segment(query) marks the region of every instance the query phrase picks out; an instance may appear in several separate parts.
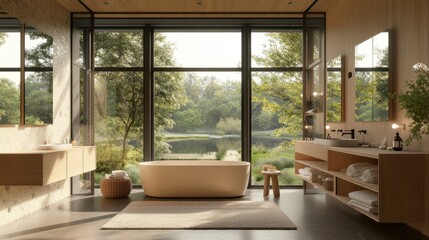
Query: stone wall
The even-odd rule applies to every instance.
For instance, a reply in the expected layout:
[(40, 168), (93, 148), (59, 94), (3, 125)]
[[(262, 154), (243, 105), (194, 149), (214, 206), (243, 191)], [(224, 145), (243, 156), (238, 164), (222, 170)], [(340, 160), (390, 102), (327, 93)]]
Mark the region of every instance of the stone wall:
[[(71, 94), (70, 61), (71, 46), (70, 39), (70, 12), (61, 5), (55, 1), (49, 0), (22, 0), (18, 1), (14, 0), (0, 0), (0, 8), (8, 14), (17, 18), (22, 22), (52, 36), (54, 41), (53, 78), (53, 124), (48, 126), (40, 126), (36, 127), (26, 126), (0, 126), (0, 151), (5, 151), (29, 149), (34, 149), (37, 145), (41, 144), (45, 141), (52, 143), (60, 142), (66, 138), (70, 138), (71, 125), (70, 122), (71, 109), (70, 98)], [(69, 196), (70, 196), (70, 184), (69, 179), (45, 186), (0, 186), (0, 226), (29, 214)]]

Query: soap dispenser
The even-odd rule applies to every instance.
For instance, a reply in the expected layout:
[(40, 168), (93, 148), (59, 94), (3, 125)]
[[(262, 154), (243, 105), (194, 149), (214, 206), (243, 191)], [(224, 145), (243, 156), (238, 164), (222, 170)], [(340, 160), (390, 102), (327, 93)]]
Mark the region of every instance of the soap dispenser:
[(397, 131), (396, 135), (393, 140), (392, 145), (392, 149), (395, 151), (402, 151), (403, 147), (403, 141), (401, 137), (400, 137), (398, 132)]

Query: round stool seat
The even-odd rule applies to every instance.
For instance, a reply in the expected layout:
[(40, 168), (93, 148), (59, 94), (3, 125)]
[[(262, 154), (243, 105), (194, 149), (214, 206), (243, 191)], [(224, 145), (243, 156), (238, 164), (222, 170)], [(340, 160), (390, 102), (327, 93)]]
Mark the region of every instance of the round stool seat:
[(119, 198), (126, 197), (130, 194), (132, 187), (132, 183), (130, 179), (120, 178), (103, 178), (100, 182), (100, 190), (102, 194), (105, 198)]

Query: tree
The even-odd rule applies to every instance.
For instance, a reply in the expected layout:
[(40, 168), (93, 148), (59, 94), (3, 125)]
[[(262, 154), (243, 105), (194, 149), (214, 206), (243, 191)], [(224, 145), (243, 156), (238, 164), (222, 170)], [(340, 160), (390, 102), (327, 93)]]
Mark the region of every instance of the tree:
[[(120, 158), (122, 162), (126, 162), (127, 153), (132, 135), (142, 146), (144, 94), (143, 73), (139, 71), (107, 71), (97, 73), (96, 77), (97, 83), (96, 100), (97, 124), (101, 126), (95, 132), (100, 140), (114, 142), (117, 138), (121, 143), (121, 151)], [(96, 33), (96, 67), (143, 67), (143, 33), (139, 31), (118, 32), (106, 31), (100, 31)], [(186, 100), (181, 82), (183, 78), (181, 73), (158, 73), (154, 76), (155, 87), (155, 153), (160, 154), (169, 150), (169, 145), (165, 142), (164, 129), (172, 128), (174, 124), (172, 117), (172, 112), (181, 106)], [(165, 37), (161, 34), (155, 34), (155, 42), (154, 53), (156, 66), (174, 66), (174, 60), (171, 56), (174, 49), (171, 43), (167, 42)]]
[[(285, 135), (291, 135), (295, 136), (301, 133), (302, 125), (302, 97), (301, 97), (303, 85), (302, 74), (299, 72), (275, 72), (271, 73), (264, 72), (255, 74), (252, 80), (252, 85), (253, 93), (252, 100), (253, 102), (262, 104), (262, 110), (266, 112), (277, 115), (280, 126), (273, 133), (274, 136), (279, 137)], [(293, 67), (302, 66), (302, 32), (282, 32), (280, 33), (266, 33), (269, 38), (268, 44), (264, 45), (263, 56), (254, 56), (253, 59), (257, 64), (268, 67)], [(286, 141), (281, 144), (286, 147), (290, 143)]]

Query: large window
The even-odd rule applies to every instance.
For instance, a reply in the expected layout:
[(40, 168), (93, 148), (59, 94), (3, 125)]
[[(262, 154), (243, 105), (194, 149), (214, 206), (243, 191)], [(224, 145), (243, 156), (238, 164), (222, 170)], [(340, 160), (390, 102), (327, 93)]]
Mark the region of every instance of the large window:
[(134, 184), (139, 184), (138, 164), (143, 158), (143, 114), (144, 110), (143, 55), (143, 30), (111, 30), (97, 30), (95, 33), (95, 56), (94, 95), (95, 141), (97, 153), (97, 169), (95, 179), (97, 183), (101, 177), (115, 169), (126, 169)]
[(237, 161), (241, 160), (241, 32), (206, 32), (200, 31), (188, 32), (184, 31), (167, 32), (156, 31), (155, 36), (155, 73), (154, 77), (155, 89), (155, 106), (154, 110), (155, 122), (155, 160), (228, 160)]
[(294, 176), (294, 152), (293, 141), (302, 138), (302, 99), (303, 77), (302, 73), (303, 59), (303, 37), (302, 30), (287, 30), (289, 31), (252, 32), (252, 76), (252, 135), (251, 139), (252, 181), (252, 185), (263, 185), (263, 177), (261, 171), (266, 164), (274, 165), (281, 173), (279, 180), (280, 185), (293, 185), (302, 184), (302, 181)]
[[(303, 94), (305, 74), (304, 59), (304, 35), (302, 26), (282, 27), (278, 25), (272, 28), (247, 25), (225, 25), (199, 26), (146, 25), (137, 23), (127, 26), (122, 22), (120, 26), (107, 24), (108, 20), (101, 20), (94, 26), (94, 63), (92, 72), (90, 59), (91, 45), (91, 28), (81, 28), (82, 35), (79, 39), (83, 50), (74, 64), (80, 66), (80, 89), (81, 135), (90, 140), (82, 142), (90, 143), (92, 132), (93, 142), (97, 147), (97, 159), (96, 182), (107, 173), (115, 169), (126, 169), (134, 184), (139, 184), (138, 162), (160, 160), (199, 160), (244, 161), (252, 162), (250, 185), (263, 185), (261, 171), (265, 163), (275, 165), (282, 173), (279, 179), (281, 185), (301, 185), (302, 181), (294, 177), (294, 141), (303, 138)], [(315, 52), (314, 58), (321, 58)]]

